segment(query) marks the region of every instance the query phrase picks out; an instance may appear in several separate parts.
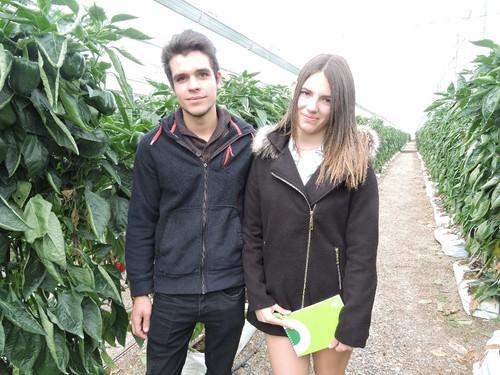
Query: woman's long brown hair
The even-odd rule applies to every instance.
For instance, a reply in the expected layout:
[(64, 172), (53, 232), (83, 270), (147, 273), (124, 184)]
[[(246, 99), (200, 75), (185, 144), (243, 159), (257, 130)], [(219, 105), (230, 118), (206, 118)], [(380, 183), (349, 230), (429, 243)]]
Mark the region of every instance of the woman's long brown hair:
[(334, 184), (344, 181), (349, 189), (355, 189), (365, 181), (369, 159), (368, 136), (358, 131), (355, 119), (355, 91), (354, 82), (351, 71), (345, 59), (341, 56), (322, 54), (310, 59), (299, 73), (292, 99), (288, 107), (287, 113), (277, 125), (277, 129), (289, 134), (296, 140), (298, 119), (298, 101), (302, 87), (307, 79), (314, 73), (323, 72), (330, 86), (332, 108), (326, 128), (323, 147), (324, 151), (324, 159), (316, 183), (320, 184), (327, 181)]

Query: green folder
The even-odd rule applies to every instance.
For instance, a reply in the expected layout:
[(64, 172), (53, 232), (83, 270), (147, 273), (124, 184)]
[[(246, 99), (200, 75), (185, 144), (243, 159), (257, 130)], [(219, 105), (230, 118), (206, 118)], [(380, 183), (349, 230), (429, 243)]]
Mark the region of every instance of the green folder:
[(336, 295), (327, 299), (293, 312), (288, 315), (279, 317), (291, 328), (284, 328), (292, 344), (297, 356), (303, 356), (327, 348), (334, 338), (335, 331), (339, 320), (339, 315), (344, 305), (340, 295)]

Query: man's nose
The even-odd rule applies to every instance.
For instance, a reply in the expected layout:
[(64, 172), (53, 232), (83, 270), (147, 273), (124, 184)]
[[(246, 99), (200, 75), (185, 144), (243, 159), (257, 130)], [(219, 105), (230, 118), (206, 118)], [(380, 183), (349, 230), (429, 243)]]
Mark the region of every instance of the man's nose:
[(200, 85), (199, 86), (199, 81), (194, 75), (192, 78), (191, 76), (188, 83), (189, 83), (188, 89), (193, 90), (199, 89)]

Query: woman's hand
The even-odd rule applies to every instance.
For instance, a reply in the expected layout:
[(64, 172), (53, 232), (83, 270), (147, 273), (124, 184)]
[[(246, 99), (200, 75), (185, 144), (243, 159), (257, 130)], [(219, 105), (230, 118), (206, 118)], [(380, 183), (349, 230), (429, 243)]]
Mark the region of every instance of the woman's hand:
[(337, 351), (337, 352), (341, 352), (352, 351), (353, 349), (352, 347), (344, 344), (335, 339), (335, 337), (331, 343), (330, 342), (329, 349), (333, 349)]
[(265, 323), (270, 324), (278, 325), (287, 328), (286, 324), (280, 319), (274, 316), (272, 313), (277, 312), (283, 315), (288, 315), (291, 311), (287, 310), (283, 308), (277, 304), (275, 304), (269, 307), (261, 309), (255, 311), (257, 319), (261, 322)]

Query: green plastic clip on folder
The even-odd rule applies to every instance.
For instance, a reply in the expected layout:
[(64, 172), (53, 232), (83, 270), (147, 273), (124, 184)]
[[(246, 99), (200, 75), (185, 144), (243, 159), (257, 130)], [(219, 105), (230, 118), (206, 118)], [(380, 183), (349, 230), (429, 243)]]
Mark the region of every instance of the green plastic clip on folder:
[(286, 333), (292, 344), (297, 356), (303, 356), (327, 348), (334, 338), (335, 331), (339, 320), (339, 315), (344, 305), (342, 299), (338, 294), (332, 297), (293, 312), (288, 315), (279, 315), (279, 318), (285, 321), (290, 328), (285, 328)]

